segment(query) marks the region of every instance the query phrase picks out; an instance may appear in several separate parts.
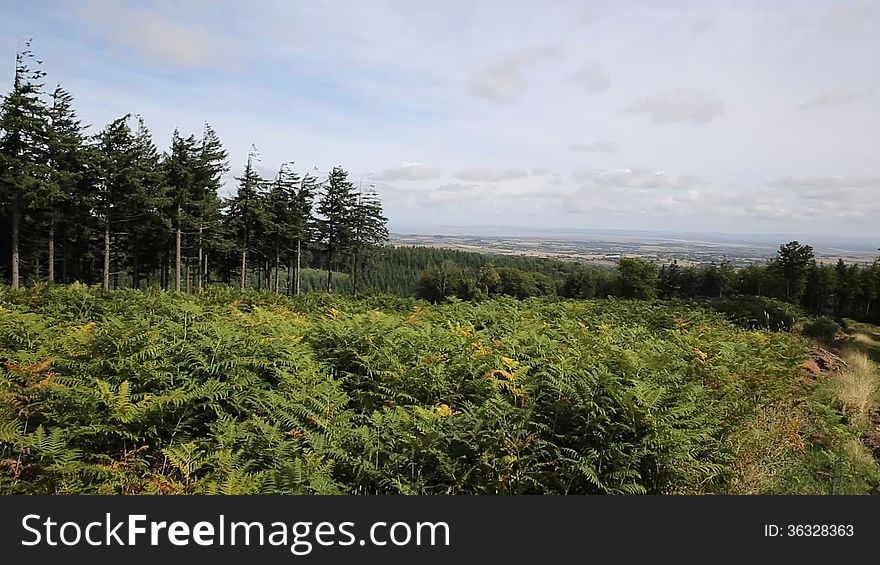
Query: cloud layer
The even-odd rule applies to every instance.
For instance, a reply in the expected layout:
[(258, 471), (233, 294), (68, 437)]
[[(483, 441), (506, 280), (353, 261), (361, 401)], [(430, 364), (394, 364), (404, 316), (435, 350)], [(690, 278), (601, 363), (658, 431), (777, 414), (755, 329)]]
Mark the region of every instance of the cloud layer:
[[(97, 128), (128, 112), (143, 114), (160, 148), (165, 148), (175, 127), (198, 134), (209, 120), (230, 152), (232, 169), (240, 171), (251, 143), (258, 145), (266, 172), (292, 159), (304, 171), (344, 165), (355, 179), (370, 177), (385, 200), (392, 226), (512, 225), (766, 232), (799, 230), (880, 237), (880, 165), (875, 152), (880, 133), (880, 5), (874, 2), (822, 0), (806, 3), (691, 3), (671, 5), (643, 0), (627, 2), (450, 1), (432, 4), (387, 0), (365, 3), (343, 1), (242, 3), (229, 0), (86, 0), (80, 3), (50, 0), (0, 7), (0, 52), (13, 53), (19, 39), (33, 36), (36, 53), (46, 61), (47, 85), (59, 82), (73, 92), (83, 120)], [(0, 73), (0, 90), (7, 92), (11, 73)]]
[(643, 99), (627, 108), (625, 112), (648, 115), (653, 122), (660, 123), (687, 122), (700, 124), (711, 121), (722, 114), (725, 109), (724, 103), (714, 95), (686, 88), (678, 88), (659, 93)]

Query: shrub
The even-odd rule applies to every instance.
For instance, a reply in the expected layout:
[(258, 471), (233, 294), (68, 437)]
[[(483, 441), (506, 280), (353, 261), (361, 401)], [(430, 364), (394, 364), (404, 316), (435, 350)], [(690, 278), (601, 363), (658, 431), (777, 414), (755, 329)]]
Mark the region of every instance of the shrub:
[(822, 316), (805, 323), (803, 329), (803, 333), (808, 336), (816, 339), (824, 343), (829, 344), (833, 342), (838, 334), (843, 330), (842, 326), (829, 316)]

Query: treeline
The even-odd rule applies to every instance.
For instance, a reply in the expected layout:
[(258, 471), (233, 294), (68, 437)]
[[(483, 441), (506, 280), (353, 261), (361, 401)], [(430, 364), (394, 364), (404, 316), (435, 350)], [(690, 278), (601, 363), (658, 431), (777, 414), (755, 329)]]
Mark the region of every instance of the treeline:
[(756, 296), (776, 299), (800, 306), (807, 312), (818, 316), (825, 315), (844, 316), (867, 321), (880, 319), (873, 305), (880, 292), (880, 261), (866, 266), (839, 261), (834, 265), (817, 263), (811, 246), (794, 241), (780, 246), (776, 257), (766, 262), (736, 269), (727, 261), (700, 267), (682, 267), (676, 262), (662, 266), (639, 258), (621, 258), (616, 271), (580, 264), (561, 264), (555, 276), (529, 265), (525, 269), (492, 264), (501, 257), (489, 257), (482, 265), (467, 265), (448, 260), (423, 270), (415, 292), (419, 297), (436, 302), (452, 297), (468, 300), (478, 300), (500, 295), (522, 298), (553, 295), (570, 298), (590, 299), (610, 296), (639, 299), (729, 298), (735, 296)]
[(294, 294), (302, 289), (302, 265), (325, 270), (323, 290), (330, 291), (344, 270), (351, 288), (356, 291), (359, 272), (372, 251), (387, 240), (388, 234), (380, 200), (372, 187), (363, 190), (348, 180), (348, 173), (338, 165), (322, 180), (313, 171), (302, 175), (286, 162), (274, 178), (264, 178), (256, 171), (257, 151), (252, 147), (232, 198), (220, 197), (229, 168), (227, 152), (209, 123), (196, 136), (174, 132), (168, 150), (160, 153), (141, 115), (119, 117), (92, 136), (74, 110), (72, 95), (59, 86), (46, 94), (41, 70), (28, 45), (16, 55), (14, 85), (0, 105), (0, 225), (9, 226), (8, 237), (0, 238), (0, 252), (10, 260), (0, 265), (0, 271), (15, 289), (24, 281), (101, 283), (104, 289), (158, 285), (165, 289), (195, 290), (213, 281)]

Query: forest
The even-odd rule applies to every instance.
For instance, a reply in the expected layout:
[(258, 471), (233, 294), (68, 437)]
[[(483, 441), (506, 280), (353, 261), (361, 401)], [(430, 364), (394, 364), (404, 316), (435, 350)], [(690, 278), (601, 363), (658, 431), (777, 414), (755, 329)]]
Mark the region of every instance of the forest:
[(867, 494), (880, 488), (876, 428), (880, 390), (874, 357), (880, 350), (875, 301), (880, 285), (880, 265), (818, 264), (810, 246), (794, 241), (781, 245), (775, 259), (736, 270), (726, 262), (694, 268), (624, 257), (614, 269), (551, 260), (388, 245), (387, 221), (379, 195), (337, 165), (324, 176), (285, 162), (271, 179), (258, 174), (259, 153), (252, 147), (239, 176), (229, 180), (229, 156), (210, 124), (197, 134), (174, 133), (167, 150), (159, 152), (142, 116), (125, 115), (93, 133), (77, 118), (72, 95), (60, 87), (46, 93), (43, 73), (28, 46), (17, 54), (14, 85), (0, 106), (0, 222), (9, 236), (0, 239), (0, 342), (0, 494)]
[(0, 221), (10, 229), (0, 245), (7, 260), (2, 267), (13, 289), (25, 281), (101, 283), (103, 289), (156, 285), (173, 290), (197, 290), (214, 281), (296, 294), (300, 289), (303, 260), (326, 270), (324, 289), (331, 291), (335, 270), (348, 272), (351, 287), (357, 290), (358, 268), (374, 248), (388, 239), (387, 225), (378, 196), (370, 186), (355, 185), (340, 165), (319, 180), (317, 171), (297, 172), (292, 162), (281, 164), (274, 178), (262, 178), (257, 171), (258, 153), (252, 146), (240, 177), (234, 178), (235, 194), (227, 199), (220, 195), (230, 168), (227, 153), (213, 128), (207, 122), (199, 135), (174, 132), (168, 150), (160, 153), (142, 116), (124, 115), (90, 136), (75, 112), (72, 95), (59, 86), (47, 95), (38, 62), (28, 46), (17, 54), (13, 90), (4, 97), (0, 115)]
[(740, 295), (771, 298), (800, 306), (808, 313), (876, 322), (880, 319), (872, 304), (880, 292), (880, 265), (817, 264), (811, 247), (794, 241), (781, 245), (776, 259), (737, 270), (725, 261), (701, 267), (681, 267), (676, 263), (659, 265), (634, 257), (622, 258), (616, 270), (530, 257), (497, 256), (438, 249), (387, 246), (388, 228), (381, 201), (372, 184), (353, 183), (340, 165), (322, 178), (315, 171), (297, 172), (293, 162), (281, 164), (274, 178), (263, 178), (257, 173), (258, 153), (252, 147), (240, 176), (231, 180), (232, 196), (221, 196), (230, 170), (228, 155), (215, 131), (206, 123), (199, 135), (174, 132), (168, 150), (159, 152), (142, 116), (122, 116), (91, 136), (77, 117), (72, 95), (59, 86), (46, 95), (39, 63), (27, 46), (16, 57), (14, 86), (0, 107), (0, 219), (10, 235), (0, 241), (0, 272), (14, 289), (24, 282), (101, 284), (103, 289), (159, 287), (167, 290), (196, 291), (214, 283), (292, 295), (313, 290), (353, 293), (370, 290), (439, 302), (451, 297), (476, 301), (495, 296), (593, 298), (728, 298)]

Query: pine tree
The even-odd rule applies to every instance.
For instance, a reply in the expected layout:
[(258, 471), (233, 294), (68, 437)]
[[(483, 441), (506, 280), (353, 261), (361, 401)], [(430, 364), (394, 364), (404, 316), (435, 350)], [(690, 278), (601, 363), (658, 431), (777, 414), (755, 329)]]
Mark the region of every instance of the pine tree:
[(267, 249), (272, 254), (274, 261), (274, 275), (271, 282), (271, 290), (277, 293), (280, 289), (279, 278), (282, 257), (292, 246), (297, 235), (298, 222), (296, 206), (297, 190), (301, 180), (299, 176), (292, 168), (293, 163), (285, 163), (281, 167), (266, 196), (267, 226)]
[[(63, 229), (68, 225), (76, 225), (73, 215), (76, 211), (77, 194), (83, 190), (83, 184), (86, 179), (87, 157), (85, 150), (85, 128), (77, 117), (72, 105), (73, 99), (71, 94), (57, 85), (51, 97), (52, 103), (48, 112), (50, 124), (47, 141), (47, 157), (48, 171), (40, 196), (40, 207), (47, 224), (48, 244), (47, 254), (48, 270), (47, 278), (50, 283), (55, 282), (56, 232), (60, 225)], [(65, 235), (69, 232), (65, 229)]]
[(141, 236), (141, 231), (136, 226), (149, 225), (151, 218), (162, 220), (157, 213), (163, 203), (161, 198), (157, 155), (148, 131), (142, 120), (138, 117), (138, 129), (134, 134), (128, 124), (131, 115), (125, 115), (109, 124), (97, 135), (97, 184), (95, 192), (95, 210), (102, 220), (104, 235), (104, 261), (102, 283), (104, 290), (110, 290), (111, 239), (114, 229), (118, 231), (117, 239), (121, 239), (126, 225), (133, 223), (132, 233), (128, 234), (132, 242), (132, 253), (134, 266), (133, 277), (137, 281)]
[(776, 259), (786, 282), (786, 300), (793, 301), (797, 300), (802, 293), (808, 267), (815, 261), (812, 247), (808, 245), (802, 245), (797, 241), (792, 241), (779, 247)]
[(357, 294), (358, 284), (358, 265), (359, 259), (363, 259), (373, 249), (387, 242), (388, 238), (387, 219), (383, 214), (381, 200), (371, 184), (365, 191), (358, 193), (358, 201), (353, 214), (352, 253), (352, 282), (353, 292)]
[[(228, 155), (215, 131), (209, 124), (205, 122), (202, 138), (200, 144), (194, 184), (194, 216), (198, 231), (197, 249), (198, 269), (197, 289), (201, 290), (205, 283), (208, 271), (207, 258), (205, 251), (208, 240), (214, 244), (210, 247), (215, 247), (222, 236), (220, 229), (221, 217), (220, 213), (221, 203), (218, 192), (222, 185), (222, 178), (229, 170)], [(210, 235), (204, 234), (207, 229)]]
[(301, 179), (300, 186), (293, 201), (293, 217), (294, 221), (291, 227), (295, 245), (295, 262), (291, 269), (294, 274), (294, 291), (298, 296), (301, 291), (301, 273), (302, 245), (304, 241), (308, 241), (315, 237), (316, 223), (313, 215), (314, 201), (321, 185), (314, 176), (306, 174)]
[(46, 177), (46, 141), (48, 133), (48, 109), (41, 99), (43, 85), (40, 81), (46, 74), (39, 69), (40, 61), (35, 60), (28, 41), (16, 54), (14, 79), (12, 91), (4, 98), (0, 110), (0, 204), (9, 212), (11, 233), (11, 282), (13, 289), (20, 286), (20, 231), (24, 211), (34, 205)]
[(162, 260), (163, 250), (167, 250), (170, 230), (170, 219), (165, 212), (171, 201), (162, 175), (159, 153), (142, 116), (137, 115), (133, 140), (131, 170), (132, 185), (129, 192), (123, 197), (124, 217), (120, 219), (121, 228), (125, 228), (128, 240), (129, 257), (133, 286), (139, 287), (141, 272), (145, 265), (154, 268), (162, 265), (167, 267), (167, 261)]
[(354, 212), (357, 205), (357, 193), (353, 184), (348, 181), (348, 173), (340, 166), (336, 166), (331, 171), (320, 201), (317, 207), (318, 217), (317, 224), (320, 240), (325, 250), (327, 279), (327, 293), (332, 292), (332, 271), (336, 261), (349, 249), (352, 243), (354, 228)]
[(165, 180), (173, 210), (175, 233), (175, 278), (174, 288), (176, 292), (181, 292), (181, 273), (182, 235), (184, 222), (190, 214), (196, 195), (198, 149), (196, 139), (192, 135), (186, 138), (181, 137), (177, 129), (173, 133), (170, 153), (164, 161)]
[(242, 176), (235, 178), (239, 184), (237, 194), (229, 201), (229, 219), (238, 239), (241, 264), (241, 274), (240, 285), (243, 290), (247, 287), (248, 277), (248, 255), (254, 234), (259, 228), (262, 221), (262, 188), (265, 182), (255, 170), (255, 163), (258, 159), (256, 147), (252, 146), (249, 153), (245, 170)]

